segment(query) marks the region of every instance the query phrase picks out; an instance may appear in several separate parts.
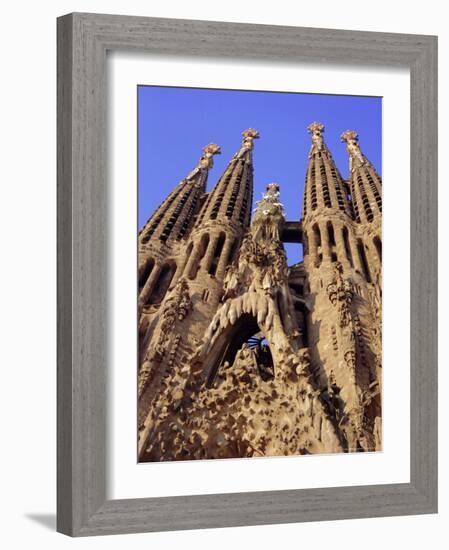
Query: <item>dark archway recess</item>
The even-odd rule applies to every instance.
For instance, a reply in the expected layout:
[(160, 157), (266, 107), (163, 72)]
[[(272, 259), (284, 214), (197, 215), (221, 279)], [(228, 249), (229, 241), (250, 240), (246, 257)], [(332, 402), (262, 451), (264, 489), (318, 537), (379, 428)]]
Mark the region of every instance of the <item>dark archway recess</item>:
[(176, 264), (173, 262), (164, 264), (162, 268), (158, 278), (155, 284), (153, 291), (149, 297), (147, 305), (156, 305), (160, 303), (163, 299), (166, 293), (169, 288), (174, 275), (176, 270)]
[[(234, 325), (228, 326), (218, 338), (213, 347), (206, 362), (209, 366), (206, 384), (211, 387), (222, 365), (227, 362), (231, 365), (233, 364), (237, 353), (245, 343), (256, 352), (256, 356), (259, 370), (263, 379), (269, 379), (268, 371), (274, 369), (272, 354), (267, 341), (262, 334), (257, 322), (256, 318), (249, 314), (244, 314), (238, 319)], [(253, 349), (257, 346), (257, 350)]]
[(215, 276), (217, 269), (226, 238), (226, 236), (224, 233), (220, 233), (219, 239), (218, 240), (215, 246), (213, 260), (212, 258), (211, 264), (208, 271), (210, 275)]
[(304, 302), (296, 301), (294, 307), (295, 311), (296, 319), (302, 338), (302, 347), (309, 347), (309, 339), (307, 323), (307, 308)]
[(144, 268), (139, 278), (139, 292), (142, 290), (146, 283), (151, 273), (154, 266), (155, 262), (153, 258), (149, 258), (146, 263)]
[(247, 343), (249, 347), (253, 352), (255, 356), (259, 373), (264, 381), (274, 378), (274, 362), (269, 344), (266, 338), (259, 332), (248, 338)]

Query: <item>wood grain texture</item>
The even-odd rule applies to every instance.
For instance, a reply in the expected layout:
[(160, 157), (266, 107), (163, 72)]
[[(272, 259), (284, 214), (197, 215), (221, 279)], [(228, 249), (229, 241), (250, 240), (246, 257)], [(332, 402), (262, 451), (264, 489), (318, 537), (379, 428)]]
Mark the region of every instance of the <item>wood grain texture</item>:
[[(71, 14), (58, 19), (58, 527), (58, 531), (74, 536), (200, 528), (430, 513), (437, 511), (437, 362), (436, 349), (437, 327), (437, 56), (436, 37), (429, 36), (303, 28), (89, 14)], [(122, 500), (106, 501), (106, 434), (107, 328), (108, 320), (107, 295), (108, 229), (106, 155), (106, 52), (111, 49), (190, 56), (264, 59), (293, 62), (359, 63), (410, 67), (411, 74), (411, 483), (400, 484)]]

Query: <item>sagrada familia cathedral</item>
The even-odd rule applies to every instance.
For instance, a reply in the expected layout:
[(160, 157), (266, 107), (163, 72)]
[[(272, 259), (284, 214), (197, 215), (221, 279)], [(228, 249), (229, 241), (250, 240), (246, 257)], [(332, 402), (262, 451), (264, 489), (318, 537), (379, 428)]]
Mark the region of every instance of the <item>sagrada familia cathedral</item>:
[[(286, 221), (277, 183), (270, 183), (253, 213), (253, 148), (259, 132), (251, 128), (243, 132), (243, 143), (212, 190), (206, 193), (207, 175), (220, 148), (217, 144), (207, 144), (196, 167), (179, 183), (154, 213), (139, 233), (139, 299), (138, 458), (139, 462), (349, 452), (381, 450), (381, 209), (381, 178), (359, 147), (357, 132), (347, 131), (341, 135), (349, 155), (349, 178), (343, 179), (323, 139), (324, 125), (314, 122), (308, 128), (311, 144), (305, 181), (302, 220)], [(288, 267), (284, 243), (302, 243), (305, 260)]]

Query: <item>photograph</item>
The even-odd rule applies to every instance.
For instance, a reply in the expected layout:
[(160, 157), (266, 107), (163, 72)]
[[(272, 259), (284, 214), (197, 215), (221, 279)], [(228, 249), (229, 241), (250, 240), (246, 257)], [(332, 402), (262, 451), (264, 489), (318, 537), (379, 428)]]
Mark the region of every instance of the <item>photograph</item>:
[(177, 461), (382, 451), (382, 97), (292, 92), (152, 86), (137, 85), (137, 138), (138, 208), (136, 289), (138, 337), (138, 365), (128, 374), (137, 378), (137, 462)]

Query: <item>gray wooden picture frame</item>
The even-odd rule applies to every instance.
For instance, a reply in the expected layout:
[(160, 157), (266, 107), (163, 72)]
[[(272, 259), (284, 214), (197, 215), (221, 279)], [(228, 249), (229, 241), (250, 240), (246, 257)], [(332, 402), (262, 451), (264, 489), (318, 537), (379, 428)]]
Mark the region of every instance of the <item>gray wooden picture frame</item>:
[[(75, 536), (251, 525), (431, 513), (437, 512), (437, 37), (430, 36), (366, 32), (74, 13), (58, 18), (58, 448), (57, 530)], [(106, 53), (109, 49), (181, 55), (379, 65), (409, 67), (411, 74), (411, 409), (411, 483), (118, 500), (106, 500), (106, 383), (108, 360), (107, 334), (108, 306), (107, 295), (108, 189), (106, 173)]]

